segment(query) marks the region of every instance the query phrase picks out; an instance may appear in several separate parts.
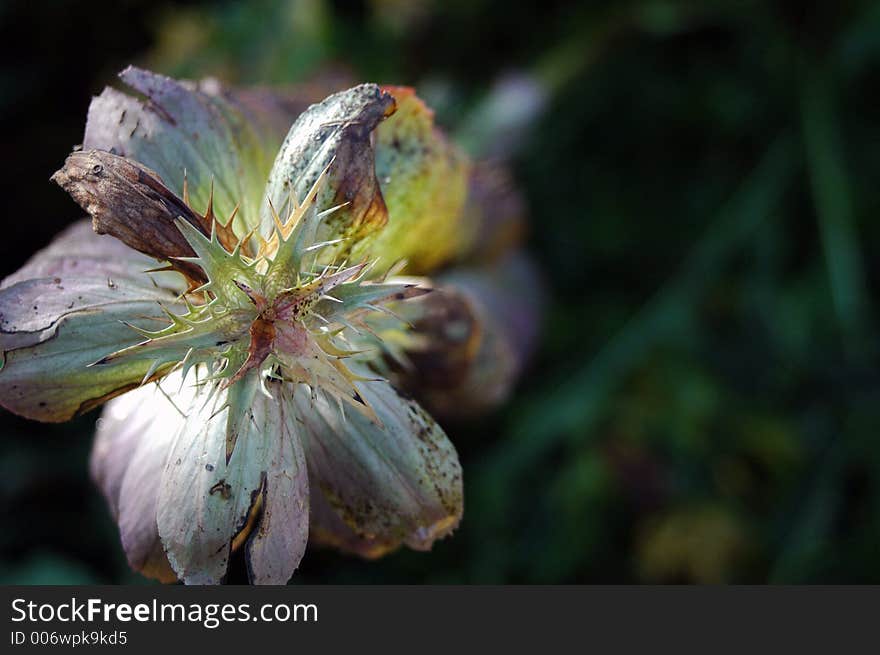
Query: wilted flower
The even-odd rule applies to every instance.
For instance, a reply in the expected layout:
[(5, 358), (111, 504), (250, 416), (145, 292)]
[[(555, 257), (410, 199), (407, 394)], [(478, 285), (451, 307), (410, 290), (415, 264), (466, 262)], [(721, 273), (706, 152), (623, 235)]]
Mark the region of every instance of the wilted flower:
[[(65, 421), (109, 400), (99, 421), (91, 468), (118, 522), (129, 564), (150, 577), (194, 583), (222, 582), (233, 550), (244, 548), (249, 576), (256, 583), (286, 583), (297, 566), (310, 539), (372, 558), (402, 545), (425, 550), (456, 527), (462, 515), (462, 475), (456, 452), (443, 431), (408, 391), (445, 415), (478, 411), (501, 401), (518, 373), (534, 335), (534, 283), (526, 259), (509, 253), (520, 217), (507, 203), (485, 210), (495, 188), (434, 128), (432, 114), (409, 89), (362, 84), (305, 108), (281, 141), (302, 101), (263, 90), (227, 91), (211, 80), (195, 86), (129, 67), (120, 77), (145, 97), (143, 101), (109, 88), (91, 102), (82, 150), (74, 151), (53, 178), (91, 215), (94, 233), (84, 221), (70, 228), (0, 286), (0, 403), (17, 414), (44, 421)], [(457, 262), (433, 284), (423, 276)], [(467, 259), (486, 260), (482, 268), (461, 269)]]

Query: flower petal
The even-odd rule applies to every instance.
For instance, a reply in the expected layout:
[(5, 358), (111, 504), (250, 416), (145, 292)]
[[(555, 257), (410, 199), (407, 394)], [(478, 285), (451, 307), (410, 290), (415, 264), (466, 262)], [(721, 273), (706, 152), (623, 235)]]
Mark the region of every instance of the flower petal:
[(211, 95), (219, 96), (242, 112), (248, 121), (255, 126), (266, 141), (266, 149), (274, 157), (291, 126), (299, 115), (311, 105), (320, 101), (330, 94), (349, 87), (354, 83), (349, 76), (338, 75), (297, 84), (281, 86), (272, 86), (268, 85), (225, 87), (212, 79), (204, 80), (200, 85), (200, 90)]
[(359, 412), (350, 411), (342, 414), (340, 408), (319, 394), (313, 400), (304, 388), (298, 388), (295, 398), (304, 427), (304, 443), (310, 476), (337, 513), (360, 537), (395, 542), (403, 541), (413, 548), (428, 549), (435, 540), (451, 532), (459, 522), (463, 507), (461, 468), (454, 448), (442, 430), (418, 404), (402, 397), (386, 381), (359, 382), (358, 388), (364, 401), (372, 407), (381, 424), (377, 424)]
[(479, 161), (473, 166), (470, 174), (466, 205), (464, 211), (464, 223), (472, 233), (465, 238), (470, 242), (464, 258), (471, 262), (484, 265), (489, 261), (496, 261), (517, 247), (523, 240), (526, 230), (526, 220), (527, 212), (525, 200), (516, 187), (510, 171), (499, 161)]
[(490, 268), (458, 268), (436, 278), (436, 291), (400, 306), (399, 311), (414, 324), (414, 345), (407, 354), (414, 367), (400, 371), (396, 381), (422, 401), (437, 416), (453, 418), (477, 415), (485, 412), (505, 401), (534, 350), (542, 304), (542, 287), (536, 268), (524, 254), (514, 252)]
[(118, 521), (120, 491), (125, 474), (132, 461), (131, 454), (136, 448), (140, 440), (140, 436), (151, 421), (149, 413), (137, 414), (136, 410), (141, 404), (138, 399), (148, 392), (149, 387), (143, 387), (120, 396), (108, 402), (104, 407), (101, 418), (97, 421), (95, 438), (93, 444), (90, 459), (90, 476), (103, 493), (114, 519)]
[(101, 488), (119, 525), (121, 541), (130, 566), (144, 575), (165, 582), (174, 582), (177, 578), (167, 560), (159, 537), (156, 519), (160, 481), (174, 434), (183, 420), (178, 408), (182, 403), (185, 407), (192, 390), (185, 386), (178, 391), (181, 376), (177, 372), (163, 379), (161, 391), (154, 385), (145, 386), (110, 401), (105, 407), (99, 422), (91, 458), (92, 477)]
[(263, 506), (259, 526), (249, 538), (246, 547), (246, 555), (250, 580), (256, 584), (284, 584), (290, 579), (305, 551), (309, 536), (310, 496), (306, 462), (300, 437), (294, 430), (299, 427), (291, 395), (292, 391), (288, 385), (282, 385), (279, 390), (280, 396), (277, 407), (281, 421), (281, 428), (277, 433), (266, 435), (278, 441), (267, 452), (268, 461), (266, 482), (263, 489)]
[[(135, 358), (105, 366), (88, 367), (110, 352), (137, 342), (141, 337), (125, 321), (142, 328), (154, 328), (163, 316), (160, 302), (173, 307), (176, 297), (175, 292), (161, 286), (140, 268), (144, 261), (138, 257), (116, 257), (112, 239), (84, 235), (82, 226), (77, 225), (61, 235), (53, 245), (38, 254), (20, 271), (3, 282), (0, 294), (0, 404), (25, 417), (48, 421), (64, 421), (139, 383), (150, 369), (152, 361)], [(27, 279), (28, 275), (48, 273), (53, 276)], [(82, 256), (89, 242), (97, 247)]]
[[(299, 202), (312, 187), (322, 172), (330, 165), (328, 183), (317, 199), (318, 206), (323, 209), (344, 204), (328, 219), (332, 224), (320, 238), (348, 237), (356, 240), (384, 226), (387, 221), (387, 211), (376, 177), (371, 135), (376, 126), (395, 108), (394, 99), (374, 84), (364, 84), (333, 95), (305, 110), (292, 126), (277, 156), (271, 171), (265, 193), (277, 211), (282, 212), (292, 193)], [(266, 205), (262, 208), (261, 233), (268, 239), (275, 223), (271, 209)]]
[(273, 142), (251, 124), (237, 108), (217, 93), (208, 93), (192, 84), (182, 82), (135, 67), (130, 67), (120, 73), (121, 80), (148, 99), (143, 101), (108, 87), (90, 104), (83, 148), (106, 150), (140, 162), (157, 172), (171, 191), (183, 198), (184, 170), (188, 178), (190, 197), (199, 210), (207, 206), (213, 180), (215, 210), (224, 222), (239, 203), (241, 207), (236, 220), (242, 235), (257, 224), (263, 186), (276, 151), (268, 145)]
[(165, 186), (155, 173), (137, 162), (99, 150), (79, 151), (68, 156), (63, 167), (50, 178), (68, 192), (77, 203), (92, 216), (94, 231), (100, 234), (110, 234), (137, 251), (169, 263), (193, 280), (203, 284), (206, 280), (197, 266), (178, 258), (196, 255), (175, 222), (180, 217), (207, 236), (210, 232), (211, 225), (203, 225), (201, 216), (197, 215)]
[(409, 87), (382, 87), (394, 96), (398, 110), (376, 128), (375, 169), (388, 210), (389, 218), (387, 226), (377, 235), (370, 249), (381, 256), (386, 267), (402, 259), (407, 260), (407, 272), (415, 274), (427, 273), (458, 255), (466, 245), (466, 233), (463, 208), (467, 194), (469, 163), (464, 153), (453, 145), (434, 125), (433, 113)]
[[(23, 267), (0, 282), (0, 289), (24, 280), (65, 275), (76, 275), (85, 267), (100, 268), (101, 273), (113, 279), (136, 272), (144, 271), (155, 267), (155, 260), (135, 252), (120, 242), (108, 236), (96, 235), (89, 220), (80, 220), (71, 225), (55, 237), (50, 244), (33, 255)], [(185, 290), (186, 286), (181, 277), (175, 274), (150, 274), (158, 286), (177, 291)], [(150, 280), (146, 279), (147, 283), (154, 287)]]
[[(171, 565), (184, 582), (191, 584), (217, 584), (225, 577), (234, 538), (247, 528), (249, 520), (262, 502), (264, 511), (258, 528), (248, 545), (249, 568), (255, 581), (266, 583), (284, 583), (291, 576), (304, 552), (308, 527), (308, 500), (307, 475), (297, 441), (295, 420), (285, 403), (258, 393), (259, 379), (255, 372), (223, 391), (215, 391), (211, 397), (196, 396), (187, 413), (187, 417), (175, 436), (162, 479), (157, 520), (160, 535)], [(237, 431), (237, 445), (226, 463), (226, 442), (229, 431)], [(279, 385), (272, 385), (272, 391), (281, 393)]]
[(310, 496), (310, 516), (309, 535), (310, 543), (334, 548), (342, 552), (359, 556), (368, 559), (376, 559), (398, 548), (401, 544), (401, 540), (387, 537), (383, 538), (368, 539), (360, 536), (350, 527), (343, 520), (330, 504), (319, 487), (312, 482)]

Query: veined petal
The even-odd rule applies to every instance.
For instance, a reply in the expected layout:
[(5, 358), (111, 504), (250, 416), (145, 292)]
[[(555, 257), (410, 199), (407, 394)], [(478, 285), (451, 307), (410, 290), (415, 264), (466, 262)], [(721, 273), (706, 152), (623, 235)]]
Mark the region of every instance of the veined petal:
[(108, 87), (90, 104), (83, 146), (87, 149), (107, 150), (140, 162), (157, 172), (174, 193), (183, 198), (184, 170), (187, 176), (190, 198), (199, 211), (206, 209), (213, 179), (215, 210), (224, 223), (238, 203), (242, 204), (236, 218), (239, 234), (243, 235), (257, 224), (262, 191), (275, 151), (267, 146), (272, 142), (244, 117), (234, 104), (226, 101), (218, 92), (208, 93), (191, 83), (182, 82), (131, 66), (120, 74), (121, 80), (148, 99), (143, 101)]
[[(47, 421), (65, 421), (140, 383), (150, 370), (152, 361), (137, 358), (103, 367), (88, 367), (113, 350), (131, 345), (140, 339), (139, 335), (122, 320), (143, 329), (154, 329), (164, 321), (160, 303), (173, 307), (177, 295), (140, 271), (144, 261), (137, 256), (128, 258), (113, 257), (112, 240), (92, 235), (87, 239), (78, 225), (66, 232), (51, 246), (37, 255), (18, 273), (7, 279), (0, 290), (0, 404), (22, 416)], [(91, 255), (77, 255), (89, 241), (95, 245), (100, 244)], [(25, 275), (53, 273), (52, 277), (22, 279)]]
[[(297, 202), (301, 201), (329, 165), (329, 179), (316, 201), (320, 209), (344, 205), (330, 216), (318, 240), (346, 237), (355, 241), (384, 226), (387, 221), (387, 210), (376, 178), (371, 135), (376, 126), (395, 108), (394, 99), (374, 84), (364, 84), (333, 95), (305, 110), (292, 126), (277, 156), (269, 177), (265, 193), (276, 210), (285, 216), (291, 193)], [(267, 239), (273, 233), (275, 222), (271, 208), (267, 205), (262, 208), (261, 233)]]
[[(159, 319), (163, 316), (155, 303), (133, 301), (105, 306), (95, 311), (86, 310), (65, 315), (51, 328), (51, 335), (41, 342), (27, 346), (19, 344), (4, 353), (5, 359), (0, 374), (0, 403), (9, 410), (28, 418), (51, 422), (61, 422), (83, 413), (122, 393), (139, 385), (152, 369), (152, 360), (134, 357), (99, 366), (89, 366), (111, 351), (118, 350), (136, 343), (139, 336), (121, 320), (127, 320), (140, 328), (153, 327), (152, 321), (132, 317), (150, 316)], [(161, 368), (156, 374), (164, 373)]]
[[(279, 385), (277, 404), (273, 409), (278, 411), (281, 429), (268, 437), (277, 440), (267, 453), (268, 462), (262, 501), (262, 513), (259, 525), (249, 538), (246, 547), (246, 558), (250, 580), (256, 584), (284, 584), (290, 579), (305, 551), (309, 536), (310, 495), (306, 461), (299, 433), (300, 429), (295, 414), (290, 385)], [(261, 395), (259, 400), (264, 403), (273, 403)]]
[(183, 421), (180, 406), (187, 407), (195, 387), (181, 384), (181, 374), (173, 373), (158, 383), (145, 386), (112, 400), (106, 405), (99, 421), (91, 458), (92, 477), (102, 490), (119, 525), (121, 541), (130, 566), (144, 575), (171, 583), (177, 579), (168, 562), (159, 538), (156, 517), (161, 477), (171, 445), (172, 438)]
[(425, 274), (456, 257), (466, 247), (469, 227), (464, 224), (464, 206), (467, 195), (470, 164), (465, 154), (446, 138), (434, 124), (433, 112), (407, 87), (382, 87), (396, 99), (397, 111), (376, 128), (375, 169), (388, 210), (389, 218), (387, 225), (370, 245), (371, 251), (382, 258), (381, 265), (387, 268), (399, 260), (407, 260), (407, 273)]
[(298, 388), (295, 398), (304, 427), (304, 445), (311, 479), (343, 521), (361, 537), (394, 543), (403, 541), (413, 548), (428, 549), (435, 540), (451, 532), (459, 522), (463, 507), (461, 468), (454, 448), (442, 430), (415, 401), (403, 398), (385, 381), (370, 381), (357, 384), (361, 396), (373, 409), (381, 424), (374, 422), (359, 412), (347, 411), (343, 414), (339, 407), (320, 394), (313, 399), (303, 387)]
[(0, 289), (18, 282), (31, 279), (55, 277), (66, 274), (77, 275), (82, 271), (96, 270), (113, 280), (132, 276), (143, 285), (156, 286), (178, 293), (184, 292), (188, 286), (180, 274), (169, 272), (151, 273), (143, 278), (140, 273), (157, 267), (154, 259), (133, 251), (127, 246), (112, 237), (95, 234), (90, 219), (76, 221), (56, 236), (50, 244), (33, 255), (23, 267), (0, 282)]
[[(191, 584), (217, 584), (225, 577), (234, 538), (247, 528), (249, 519), (262, 508), (260, 523), (246, 547), (253, 581), (279, 584), (287, 581), (297, 566), (305, 549), (308, 527), (308, 483), (293, 416), (283, 399), (280, 384), (270, 385), (276, 398), (268, 398), (259, 391), (260, 377), (254, 372), (227, 389), (197, 395), (187, 410), (187, 417), (176, 433), (162, 478), (157, 519), (160, 536), (172, 567), (185, 582)], [(226, 463), (228, 433), (233, 430), (237, 432), (235, 449)]]

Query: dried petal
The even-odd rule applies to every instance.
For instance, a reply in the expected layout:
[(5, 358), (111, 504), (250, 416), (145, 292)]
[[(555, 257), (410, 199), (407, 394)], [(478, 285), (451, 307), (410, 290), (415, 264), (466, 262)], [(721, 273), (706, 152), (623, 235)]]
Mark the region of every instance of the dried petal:
[(168, 260), (171, 265), (192, 280), (201, 283), (207, 281), (200, 268), (174, 258), (195, 256), (194, 251), (175, 224), (175, 219), (182, 218), (205, 234), (206, 230), (197, 214), (167, 188), (157, 174), (138, 163), (103, 151), (92, 150), (75, 152), (68, 156), (63, 167), (53, 175), (52, 179), (71, 195), (82, 208), (92, 216), (95, 233), (114, 236), (133, 249), (162, 261)]
[(477, 415), (495, 407), (506, 399), (534, 349), (541, 310), (542, 286), (535, 268), (527, 257), (515, 252), (492, 268), (457, 269), (437, 278), (437, 291), (406, 305), (405, 314), (414, 324), (415, 345), (408, 354), (414, 366), (411, 370), (399, 370), (397, 381), (422, 401), (435, 415), (452, 418)]

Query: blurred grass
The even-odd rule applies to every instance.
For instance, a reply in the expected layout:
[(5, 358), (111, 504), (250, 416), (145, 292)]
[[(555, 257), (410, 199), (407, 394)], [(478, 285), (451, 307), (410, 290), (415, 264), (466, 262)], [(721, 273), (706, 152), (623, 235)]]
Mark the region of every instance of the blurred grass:
[(858, 352), (865, 347), (868, 304), (863, 266), (854, 219), (850, 186), (841, 149), (840, 132), (834, 106), (833, 78), (826, 65), (815, 64), (805, 67), (801, 102), (804, 139), (816, 211), (819, 220), (835, 311), (841, 328), (841, 335), (849, 352)]
[[(153, 39), (138, 61), (178, 77), (212, 75), (234, 82), (296, 82), (330, 66), (347, 68), (355, 78), (415, 85), (437, 110), (437, 119), (474, 153), (507, 157), (532, 210), (529, 246), (548, 285), (549, 304), (539, 353), (507, 407), (471, 425), (447, 425), (465, 464), (466, 512), (461, 530), (427, 555), (405, 551), (371, 564), (319, 550), (306, 555), (299, 582), (880, 582), (880, 416), (875, 297), (880, 279), (880, 186), (880, 128), (876, 116), (880, 71), (880, 8), (870, 1), (815, 4), (745, 0), (504, 3), (499, 0), (342, 2), (259, 0), (142, 9)], [(3, 416), (3, 579), (131, 581), (115, 540), (114, 527), (86, 478), (85, 460), (94, 416), (54, 429)], [(83, 6), (82, 11), (107, 30), (126, 29), (120, 16)], [(46, 240), (59, 219), (55, 213), (43, 219)], [(95, 68), (93, 91), (108, 73)]]

